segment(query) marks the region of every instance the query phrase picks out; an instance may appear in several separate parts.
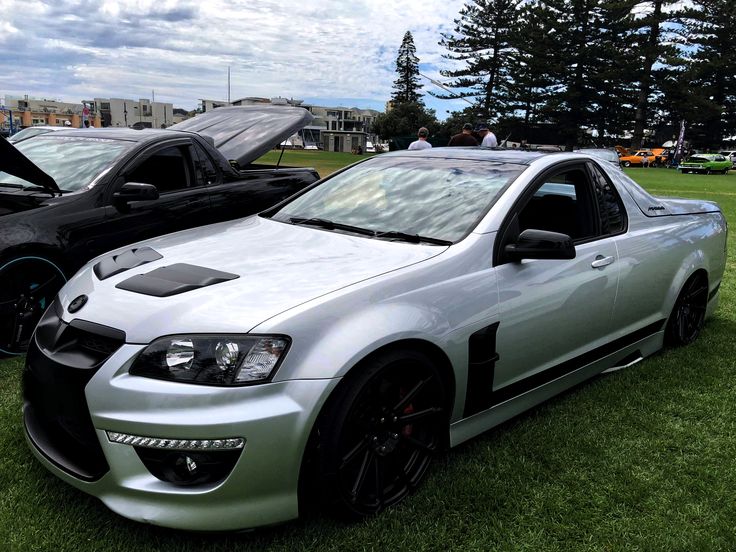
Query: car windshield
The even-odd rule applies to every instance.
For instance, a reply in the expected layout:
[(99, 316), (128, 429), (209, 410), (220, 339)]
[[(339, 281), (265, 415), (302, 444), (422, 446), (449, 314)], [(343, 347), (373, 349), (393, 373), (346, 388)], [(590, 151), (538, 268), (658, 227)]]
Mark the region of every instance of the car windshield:
[[(522, 165), (473, 160), (391, 156), (374, 158), (336, 175), (288, 203), (270, 215), (276, 220), (295, 223), (319, 223), (324, 228), (350, 231), (349, 226), (367, 232), (357, 232), (364, 234), (378, 233), (377, 237), (390, 238), (398, 233), (452, 242), (458, 241), (470, 232), (499, 196), (504, 187), (521, 173), (526, 167)], [(327, 221), (339, 226), (331, 228)], [(381, 236), (388, 231), (391, 235)]]
[[(19, 151), (55, 180), (60, 189), (66, 191), (75, 191), (86, 187), (120, 155), (132, 146), (134, 142), (96, 138), (66, 137), (53, 137), (48, 133), (14, 144)], [(36, 186), (31, 182), (0, 170), (0, 183), (24, 186)]]

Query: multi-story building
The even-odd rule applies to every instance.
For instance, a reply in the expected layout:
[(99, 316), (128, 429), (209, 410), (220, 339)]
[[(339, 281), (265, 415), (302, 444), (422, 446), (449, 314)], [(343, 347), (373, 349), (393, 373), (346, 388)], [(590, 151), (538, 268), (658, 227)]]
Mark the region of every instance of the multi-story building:
[[(0, 125), (9, 127), (9, 112), (13, 113), (13, 125), (17, 128), (21, 128), (40, 125), (81, 127), (85, 108), (82, 102), (78, 103), (72, 103), (25, 96), (17, 96), (5, 95), (4, 106), (7, 111), (0, 111)], [(101, 126), (99, 113), (88, 107), (87, 116), (93, 126)]]
[(85, 116), (89, 119), (91, 125), (95, 127), (115, 127), (158, 128), (167, 127), (186, 118), (180, 114), (174, 115), (173, 103), (153, 102), (147, 99), (96, 98), (75, 103), (35, 98), (27, 96), (19, 97), (6, 95), (4, 105), (6, 111), (0, 111), (0, 126), (9, 126), (9, 112), (13, 112), (13, 123), (16, 128), (21, 128), (40, 125), (81, 127)]
[(134, 100), (117, 98), (96, 98), (85, 103), (93, 105), (96, 112), (100, 114), (102, 126), (107, 127), (163, 128), (175, 123), (173, 103), (153, 102), (147, 99)]
[(375, 142), (375, 134), (371, 131), (372, 124), (379, 112), (371, 109), (348, 108), (342, 107), (327, 107), (312, 105), (304, 105), (315, 117), (312, 126), (320, 128), (321, 142), (323, 149), (333, 151), (351, 152), (359, 147), (365, 152), (366, 142)]

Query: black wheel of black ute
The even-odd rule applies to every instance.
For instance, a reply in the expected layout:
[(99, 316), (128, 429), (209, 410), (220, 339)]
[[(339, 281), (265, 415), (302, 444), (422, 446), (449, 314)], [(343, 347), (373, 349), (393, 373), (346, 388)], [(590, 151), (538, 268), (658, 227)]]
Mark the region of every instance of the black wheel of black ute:
[(26, 350), (35, 327), (47, 307), (53, 300), (59, 290), (67, 280), (58, 266), (44, 258), (29, 256), (0, 261), (0, 355), (4, 356), (22, 354)]
[(671, 346), (687, 345), (695, 341), (703, 327), (708, 298), (708, 285), (706, 276), (702, 274), (695, 274), (685, 284), (676, 301), (668, 321), (665, 336), (666, 343)]
[(339, 517), (354, 519), (374, 514), (402, 500), (422, 481), (434, 455), (444, 443), (447, 432), (447, 421), (444, 389), (436, 366), (426, 355), (412, 351), (392, 351), (381, 354), (356, 370), (361, 370), (322, 415), (319, 425), (320, 457), (320, 485), (331, 509)]

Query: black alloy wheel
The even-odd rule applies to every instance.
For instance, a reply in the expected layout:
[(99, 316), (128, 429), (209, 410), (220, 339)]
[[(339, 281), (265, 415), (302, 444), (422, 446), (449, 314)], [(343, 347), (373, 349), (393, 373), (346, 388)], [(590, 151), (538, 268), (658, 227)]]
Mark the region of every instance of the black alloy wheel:
[(44, 312), (67, 280), (59, 267), (46, 259), (29, 256), (0, 262), (0, 356), (17, 355), (26, 351), (36, 325)]
[(422, 480), (435, 454), (444, 444), (448, 429), (444, 390), (437, 368), (426, 355), (413, 351), (390, 351), (355, 369), (360, 371), (357, 376), (323, 414), (319, 425), (321, 485), (329, 505), (339, 517), (354, 519), (374, 514), (400, 501), (413, 491)]
[(695, 341), (704, 325), (705, 315), (708, 299), (708, 287), (707, 278), (702, 274), (694, 274), (685, 284), (676, 301), (668, 321), (665, 336), (666, 344), (673, 346), (686, 345)]

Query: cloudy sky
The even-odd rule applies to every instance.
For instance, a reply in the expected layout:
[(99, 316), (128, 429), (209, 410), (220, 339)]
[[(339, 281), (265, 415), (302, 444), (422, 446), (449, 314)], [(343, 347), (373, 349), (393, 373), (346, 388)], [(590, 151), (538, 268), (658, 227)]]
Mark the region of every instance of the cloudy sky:
[[(440, 80), (438, 70), (452, 67), (441, 55), (446, 51), (438, 45), (441, 31), (450, 31), (464, 1), (456, 0), (189, 0), (0, 0), (0, 98), (7, 94), (77, 101), (99, 97), (149, 98), (155, 89), (155, 99), (189, 109), (196, 107), (199, 98), (220, 99), (227, 98), (227, 67), (231, 66), (231, 98), (253, 96), (298, 98), (315, 103), (382, 109), (391, 92), (397, 50), (407, 29), (413, 33), (422, 73)], [(427, 96), (426, 102), (442, 118), (467, 104), (457, 100), (436, 100)], [(439, 90), (425, 80), (425, 90)]]

